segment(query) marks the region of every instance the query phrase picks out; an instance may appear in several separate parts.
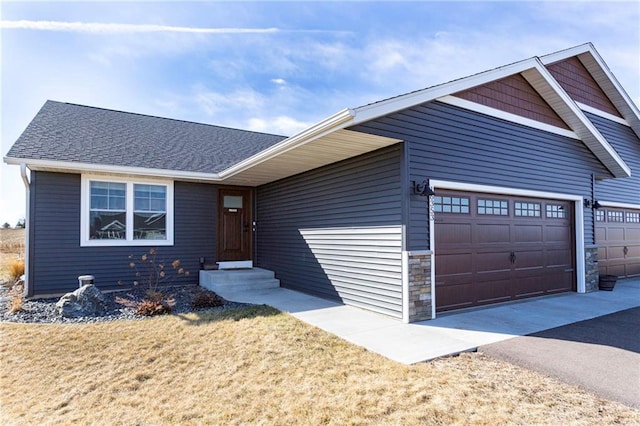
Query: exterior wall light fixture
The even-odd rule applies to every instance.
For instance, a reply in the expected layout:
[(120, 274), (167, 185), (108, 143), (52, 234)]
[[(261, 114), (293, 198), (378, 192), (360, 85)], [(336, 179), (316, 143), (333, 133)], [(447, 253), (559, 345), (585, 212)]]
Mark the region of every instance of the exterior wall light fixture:
[(422, 196), (431, 196), (435, 195), (435, 193), (431, 187), (430, 188), (428, 180), (423, 180), (422, 182), (414, 181), (412, 181), (412, 186), (414, 194), (416, 194)]

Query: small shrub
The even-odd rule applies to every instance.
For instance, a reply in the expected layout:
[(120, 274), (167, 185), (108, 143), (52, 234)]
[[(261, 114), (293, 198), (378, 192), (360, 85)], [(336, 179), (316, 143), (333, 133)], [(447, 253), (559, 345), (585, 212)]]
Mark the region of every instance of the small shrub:
[(197, 309), (209, 308), (216, 307), (224, 305), (225, 301), (215, 293), (207, 292), (201, 292), (196, 295), (192, 303), (192, 308)]
[(144, 300), (139, 303), (136, 310), (136, 314), (143, 316), (153, 316), (157, 315), (170, 314), (172, 309), (169, 305), (158, 301)]
[(9, 274), (12, 281), (17, 281), (25, 272), (25, 265), (24, 260), (15, 260), (9, 264)]
[(18, 280), (13, 284), (9, 293), (10, 296), (8, 313), (10, 314), (26, 310), (23, 308), (24, 299), (24, 295), (23, 297), (24, 289), (24, 281)]

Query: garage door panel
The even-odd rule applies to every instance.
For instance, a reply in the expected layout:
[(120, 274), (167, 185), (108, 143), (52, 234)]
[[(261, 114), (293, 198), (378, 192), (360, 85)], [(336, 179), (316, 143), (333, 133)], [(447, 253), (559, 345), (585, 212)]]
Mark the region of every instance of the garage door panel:
[(475, 254), (476, 262), (476, 271), (479, 273), (495, 271), (508, 271), (511, 269), (510, 254), (509, 252), (500, 251), (494, 252), (483, 252), (485, 251)]
[[(466, 193), (454, 191), (438, 191), (434, 202), (445, 197), (463, 197), (469, 200), (469, 210), (464, 214), (451, 212), (443, 213), (444, 209), (435, 209), (436, 297), (436, 309), (441, 311), (500, 302), (570, 290), (575, 286), (573, 204), (566, 202), (522, 197), (512, 198), (501, 195)], [(500, 208), (487, 208), (487, 200), (500, 200)], [(483, 209), (478, 204), (478, 200), (484, 200)]]
[(472, 240), (472, 229), (470, 224), (450, 223), (439, 223), (436, 229), (436, 235), (438, 239), (442, 241), (443, 248), (444, 247), (452, 245), (454, 247), (461, 244), (471, 244)]
[(518, 242), (523, 242), (539, 243), (543, 241), (543, 227), (541, 223), (536, 225), (517, 225), (514, 227), (515, 233), (515, 240)]
[(571, 240), (572, 229), (565, 225), (562, 226), (553, 224), (555, 225), (550, 225), (545, 228), (545, 242), (560, 242), (564, 243)]
[(438, 289), (438, 293), (437, 297), (441, 300), (439, 302), (443, 308), (447, 310), (452, 309), (460, 309), (470, 307), (475, 304), (475, 299), (471, 296), (475, 293), (472, 291), (474, 286), (471, 282), (466, 284), (462, 284), (455, 286), (451, 286), (441, 285)]
[(624, 237), (626, 241), (632, 244), (634, 243), (640, 245), (640, 227), (636, 228), (638, 229), (633, 228), (629, 229), (626, 229)]
[(516, 257), (516, 261), (514, 264), (515, 270), (527, 268), (542, 268), (545, 263), (544, 255), (544, 251), (537, 249), (539, 250), (525, 251), (519, 251), (515, 252)]
[(624, 241), (625, 239), (625, 229), (622, 227), (611, 227), (606, 230), (606, 240), (611, 242), (612, 241)]
[(544, 280), (539, 277), (539, 274), (534, 276), (526, 276), (514, 281), (513, 286), (514, 298), (518, 299), (522, 298), (539, 296), (544, 294), (543, 284), (544, 286)]
[(489, 243), (493, 244), (500, 243), (507, 243), (511, 241), (510, 228), (509, 224), (478, 224), (476, 228), (476, 238), (474, 243), (481, 244), (485, 244)]
[(476, 283), (476, 287), (477, 298), (474, 300), (475, 304), (485, 304), (502, 302), (511, 299), (511, 279), (504, 279), (502, 280), (494, 280), (480, 283)]
[(439, 257), (437, 266), (438, 274), (444, 276), (448, 276), (454, 274), (471, 274), (472, 257), (472, 253), (461, 253), (459, 254), (448, 254)]
[(565, 249), (547, 249), (545, 256), (545, 264), (550, 267), (558, 266), (565, 267), (571, 267), (573, 260), (573, 252)]

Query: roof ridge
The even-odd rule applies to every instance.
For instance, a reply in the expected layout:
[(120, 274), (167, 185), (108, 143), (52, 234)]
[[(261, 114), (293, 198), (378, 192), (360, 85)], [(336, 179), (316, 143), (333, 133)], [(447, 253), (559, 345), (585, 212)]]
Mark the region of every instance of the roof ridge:
[(135, 112), (107, 108), (81, 104), (70, 102), (57, 101), (48, 99), (47, 102), (62, 104), (78, 107), (87, 108), (105, 111), (151, 118), (159, 119), (205, 126), (244, 132), (249, 133), (286, 138), (288, 136), (264, 132), (261, 132), (231, 127), (193, 121), (153, 115)]

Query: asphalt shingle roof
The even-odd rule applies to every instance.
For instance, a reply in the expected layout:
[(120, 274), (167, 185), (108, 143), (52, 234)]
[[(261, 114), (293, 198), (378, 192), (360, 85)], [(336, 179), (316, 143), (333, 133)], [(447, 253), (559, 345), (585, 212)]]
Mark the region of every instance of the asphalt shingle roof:
[(277, 143), (287, 137), (203, 124), (52, 101), (47, 101), (7, 154), (7, 157), (42, 160), (69, 161), (94, 164), (208, 173), (217, 173)]

